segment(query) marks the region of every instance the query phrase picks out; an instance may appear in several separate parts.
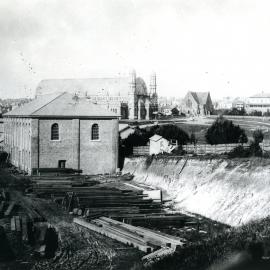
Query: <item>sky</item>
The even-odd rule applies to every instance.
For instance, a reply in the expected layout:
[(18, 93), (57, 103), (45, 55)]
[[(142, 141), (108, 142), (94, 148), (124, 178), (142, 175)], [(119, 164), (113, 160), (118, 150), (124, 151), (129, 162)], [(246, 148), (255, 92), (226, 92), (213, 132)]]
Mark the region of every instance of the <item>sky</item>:
[(9, 0), (0, 2), (0, 98), (33, 96), (39, 80), (51, 78), (80, 78), (125, 76), (133, 68), (148, 84), (150, 75), (154, 70), (157, 74), (158, 94), (164, 96), (183, 97), (187, 91), (210, 91), (212, 98), (216, 99), (227, 96), (248, 96), (261, 92), (270, 92), (270, 0), (264, 0), (71, 0)]

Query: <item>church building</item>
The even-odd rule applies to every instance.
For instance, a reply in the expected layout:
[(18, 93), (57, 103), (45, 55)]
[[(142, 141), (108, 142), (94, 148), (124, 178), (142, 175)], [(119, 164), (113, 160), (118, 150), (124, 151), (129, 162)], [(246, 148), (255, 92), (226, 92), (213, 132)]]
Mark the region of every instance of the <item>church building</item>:
[(211, 92), (193, 92), (189, 91), (184, 98), (183, 102), (182, 111), (183, 112), (190, 115), (197, 116), (203, 116), (208, 115), (212, 113), (214, 109), (211, 98), (210, 93)]
[(158, 106), (156, 76), (155, 72), (151, 74), (150, 79), (149, 89), (147, 89), (146, 83), (141, 77), (137, 77), (135, 72), (133, 69), (127, 77), (101, 78), (73, 79), (52, 79), (42, 80), (39, 84), (36, 90), (36, 95), (37, 97), (45, 94), (61, 92), (66, 92), (83, 96), (87, 98), (94, 103), (104, 105), (109, 110), (117, 114), (120, 114), (122, 119), (140, 120), (145, 119), (147, 120), (154, 117), (154, 112), (158, 112)]
[(22, 170), (32, 174), (42, 168), (69, 168), (78, 170), (82, 170), (83, 174), (95, 174), (112, 173), (116, 171), (118, 163), (118, 121), (119, 115), (104, 108), (100, 105), (94, 104), (86, 98), (81, 98), (75, 95), (68, 93), (54, 93), (40, 96), (34, 100), (3, 115), (4, 119), (4, 149), (9, 155), (10, 162)]

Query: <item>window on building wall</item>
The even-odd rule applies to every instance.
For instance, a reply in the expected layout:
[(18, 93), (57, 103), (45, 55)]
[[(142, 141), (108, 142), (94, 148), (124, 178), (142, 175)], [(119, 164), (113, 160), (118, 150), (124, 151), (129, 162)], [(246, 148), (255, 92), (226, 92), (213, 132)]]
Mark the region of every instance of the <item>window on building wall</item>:
[(52, 125), (51, 128), (51, 140), (59, 140), (59, 127), (57, 123), (56, 123)]
[(99, 140), (99, 128), (98, 124), (94, 124), (92, 125), (91, 136), (91, 140)]

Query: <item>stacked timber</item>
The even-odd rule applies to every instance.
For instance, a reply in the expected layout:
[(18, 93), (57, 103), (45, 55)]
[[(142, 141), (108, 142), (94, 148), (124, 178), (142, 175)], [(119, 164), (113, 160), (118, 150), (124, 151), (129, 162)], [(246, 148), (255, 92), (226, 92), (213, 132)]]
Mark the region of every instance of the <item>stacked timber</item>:
[(11, 229), (12, 232), (16, 232), (20, 236), (23, 241), (27, 241), (29, 240), (28, 233), (28, 221), (27, 217), (23, 216), (13, 216), (10, 223)]
[(15, 207), (16, 206), (16, 202), (12, 201), (13, 202), (9, 202), (8, 206), (5, 212), (4, 213), (5, 218), (6, 217), (11, 215), (11, 213)]
[(0, 204), (0, 216), (1, 218), (4, 212), (5, 205), (5, 201), (1, 201)]
[(20, 205), (23, 210), (24, 208), (24, 211), (26, 214), (29, 221), (34, 223), (35, 222), (40, 222), (45, 221), (45, 219), (43, 215), (33, 206), (31, 199), (22, 196), (20, 200)]
[(32, 183), (33, 192), (39, 196), (39, 197), (43, 197), (46, 198), (52, 196), (50, 195), (60, 196), (64, 196), (66, 192), (69, 192), (76, 188), (90, 187), (99, 183), (97, 180), (90, 180), (85, 176), (79, 175), (56, 176), (51, 176), (46, 175), (42, 176), (39, 176), (31, 177)]
[[(9, 201), (9, 196), (8, 192), (4, 189), (0, 190), (0, 217), (2, 217), (5, 213), (6, 215), (6, 208), (8, 208), (9, 204), (8, 199)], [(13, 205), (12, 209), (14, 207)], [(10, 212), (12, 210), (11, 208)]]
[(131, 224), (135, 226), (158, 227), (178, 226), (182, 226), (188, 223), (193, 222), (194, 222), (194, 218), (191, 217), (186, 215), (180, 214), (168, 214), (163, 212), (157, 213), (152, 212), (146, 213), (142, 213), (142, 211), (140, 211), (140, 213), (129, 214), (115, 213), (110, 213), (110, 217), (117, 220), (122, 221), (126, 223)]
[(155, 263), (156, 263), (164, 258), (169, 256), (175, 253), (175, 249), (166, 247), (161, 247), (161, 248), (153, 252), (142, 257), (143, 266), (146, 268), (150, 267)]
[(154, 251), (162, 247), (169, 247), (175, 249), (184, 246), (184, 240), (178, 237), (173, 236), (155, 231), (140, 227), (137, 227), (127, 224), (105, 217), (101, 217), (90, 222), (88, 222), (83, 219), (79, 218), (74, 218), (74, 223), (109, 237), (125, 244), (130, 245), (137, 248), (142, 251), (149, 253)]
[[(73, 182), (69, 182), (65, 179), (55, 181), (49, 182), (49, 180), (44, 183), (37, 182), (33, 189), (37, 196), (44, 198), (54, 198), (54, 200), (62, 204), (68, 211), (72, 211), (72, 209), (77, 208), (81, 209), (84, 213), (88, 212), (88, 217), (92, 212), (96, 213), (99, 212), (100, 216), (109, 214), (110, 212), (109, 208), (115, 210), (111, 212), (117, 214), (146, 212), (155, 213), (161, 211), (161, 202), (156, 202), (149, 198), (147, 194), (143, 194), (143, 191), (139, 190), (125, 189), (127, 190), (121, 190), (114, 188), (106, 187), (106, 188), (99, 185), (90, 186), (80, 185), (79, 187), (78, 182), (75, 186)], [(131, 212), (128, 210), (131, 209)]]

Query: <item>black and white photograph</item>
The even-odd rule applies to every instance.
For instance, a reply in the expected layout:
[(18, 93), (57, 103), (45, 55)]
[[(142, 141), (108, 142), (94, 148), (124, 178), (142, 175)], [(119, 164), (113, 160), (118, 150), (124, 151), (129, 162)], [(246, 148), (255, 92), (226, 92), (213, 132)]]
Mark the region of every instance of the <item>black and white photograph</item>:
[(0, 0), (0, 270), (270, 270), (270, 1), (264, 0)]

